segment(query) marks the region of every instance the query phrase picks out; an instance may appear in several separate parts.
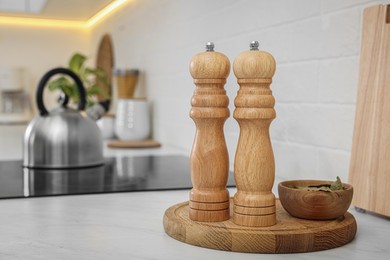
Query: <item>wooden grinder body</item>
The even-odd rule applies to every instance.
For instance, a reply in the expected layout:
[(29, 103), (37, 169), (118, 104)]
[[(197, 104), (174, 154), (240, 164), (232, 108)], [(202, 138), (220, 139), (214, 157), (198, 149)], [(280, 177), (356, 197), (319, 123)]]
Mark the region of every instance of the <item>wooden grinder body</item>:
[(275, 165), (273, 152), (269, 134), (269, 127), (272, 121), (276, 116), (274, 108), (275, 101), (270, 86), (275, 70), (275, 62), (272, 56), (268, 53), (258, 50), (244, 51), (235, 59), (233, 67), (240, 86), (235, 102), (234, 118), (238, 121), (240, 128), (240, 134), (235, 158), (234, 169), (235, 180), (237, 187), (237, 192), (234, 197), (233, 220), (235, 224), (255, 227), (270, 226), (276, 224), (276, 216), (275, 197), (272, 191), (275, 175)]
[(223, 131), (223, 126), (230, 113), (228, 107), (229, 101), (224, 86), (227, 77), (230, 71), (230, 63), (228, 59), (224, 54), (212, 51), (207, 51), (194, 56), (190, 65), (190, 72), (194, 80), (196, 87), (191, 102), (192, 108), (190, 112), (190, 116), (196, 124), (196, 132), (190, 159), (191, 180), (193, 185), (191, 192), (190, 190), (189, 213), (190, 219), (196, 221), (223, 221), (229, 219), (229, 193), (226, 187), (229, 169), (229, 163), (227, 147)]

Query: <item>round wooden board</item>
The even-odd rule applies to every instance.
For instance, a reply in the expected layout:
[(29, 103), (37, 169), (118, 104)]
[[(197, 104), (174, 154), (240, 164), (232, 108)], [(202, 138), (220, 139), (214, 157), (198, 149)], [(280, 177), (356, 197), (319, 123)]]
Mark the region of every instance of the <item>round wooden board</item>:
[(329, 249), (344, 245), (352, 241), (355, 236), (357, 228), (356, 220), (348, 211), (345, 216), (335, 220), (325, 221), (319, 221), (299, 219), (291, 216), (283, 209), (278, 199), (277, 201), (277, 224), (271, 227), (255, 228), (236, 225), (232, 222), (232, 218), (226, 221), (220, 222), (196, 222), (189, 219), (189, 205), (188, 201), (173, 206), (166, 210), (163, 221), (165, 232), (170, 236), (180, 241), (193, 245), (208, 248), (228, 251), (258, 253), (293, 253), (317, 251)]
[(133, 141), (129, 141), (115, 140), (108, 143), (107, 146), (111, 148), (156, 148), (161, 147), (161, 144), (159, 142), (152, 140), (147, 140)]

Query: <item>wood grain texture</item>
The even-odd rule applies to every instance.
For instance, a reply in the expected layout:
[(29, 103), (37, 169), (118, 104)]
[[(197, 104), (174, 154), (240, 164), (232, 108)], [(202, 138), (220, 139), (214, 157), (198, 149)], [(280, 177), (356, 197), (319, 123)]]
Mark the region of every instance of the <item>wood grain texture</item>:
[(276, 224), (275, 205), (275, 197), (272, 192), (275, 175), (275, 165), (273, 152), (269, 134), (269, 127), (276, 114), (274, 109), (275, 101), (270, 88), (276, 65), (273, 56), (267, 52), (256, 50), (242, 52), (235, 60), (233, 67), (240, 88), (235, 99), (235, 106), (234, 117), (240, 125), (240, 134), (235, 157), (234, 172), (235, 180), (237, 187), (237, 192), (234, 197), (234, 208), (233, 221), (237, 224), (247, 226), (270, 226)]
[(390, 77), (390, 24), (388, 24), (389, 11), (389, 7), (384, 5), (379, 5), (364, 9), (361, 52), (360, 61), (359, 83), (356, 110), (354, 131), (350, 165), (349, 182), (354, 186), (355, 192), (352, 204), (358, 207), (390, 217), (390, 197), (387, 195), (390, 188), (390, 119)]
[(104, 71), (107, 77), (107, 78), (109, 85), (107, 86), (104, 84), (99, 80), (97, 80), (97, 84), (101, 89), (103, 93), (106, 93), (103, 95), (98, 95), (98, 101), (102, 101), (107, 99), (107, 96), (111, 97), (112, 95), (112, 70), (114, 66), (114, 61), (113, 46), (111, 38), (112, 37), (108, 34), (104, 34), (99, 44), (96, 63), (96, 67)]
[(305, 220), (292, 217), (282, 208), (278, 199), (276, 203), (277, 224), (269, 227), (245, 227), (235, 224), (231, 219), (221, 222), (200, 222), (192, 221), (189, 217), (189, 203), (186, 202), (175, 205), (166, 210), (163, 221), (165, 232), (170, 236), (182, 242), (197, 246), (221, 250), (229, 251), (253, 253), (293, 253), (317, 251), (329, 249), (344, 245), (352, 241), (355, 236), (357, 229), (356, 221), (352, 214), (347, 212), (344, 217), (335, 220), (325, 221), (321, 221)]
[(192, 220), (203, 221), (222, 221), (229, 218), (229, 193), (226, 187), (228, 177), (229, 165), (229, 161), (227, 148), (223, 130), (224, 124), (230, 113), (228, 107), (229, 101), (224, 86), (227, 77), (230, 71), (230, 63), (227, 57), (222, 53), (211, 51), (196, 54), (191, 61), (190, 66), (190, 72), (196, 86), (191, 102), (192, 108), (190, 112), (190, 116), (196, 124), (196, 132), (191, 154), (190, 159), (190, 164), (191, 178), (193, 187), (190, 193), (190, 206), (189, 215)]

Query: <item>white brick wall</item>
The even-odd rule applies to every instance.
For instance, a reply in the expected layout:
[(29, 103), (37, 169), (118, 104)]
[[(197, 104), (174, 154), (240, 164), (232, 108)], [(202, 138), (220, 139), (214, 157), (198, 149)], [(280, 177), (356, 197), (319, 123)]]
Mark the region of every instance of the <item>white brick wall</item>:
[[(277, 69), (272, 87), (276, 102), (277, 117), (271, 127), (271, 132), (276, 162), (276, 174), (283, 179), (311, 178), (326, 179), (334, 179), (337, 174), (347, 181), (351, 146), (357, 88), (362, 16), (362, 10), (366, 7), (388, 1), (350, 0), (277, 0), (273, 1), (259, 0), (189, 0), (185, 1), (171, 0), (144, 0), (135, 1), (102, 24), (93, 31), (91, 48), (95, 48), (102, 34), (107, 31), (112, 34), (114, 44), (116, 65), (120, 67), (139, 68), (143, 74), (143, 80), (138, 93), (145, 93), (154, 106), (154, 137), (164, 143), (176, 146), (190, 152), (196, 127), (188, 115), (190, 108), (190, 100), (194, 87), (188, 68), (190, 60), (196, 53), (204, 50), (204, 44), (208, 41), (214, 41), (217, 50), (225, 53), (232, 61), (242, 51), (248, 49), (249, 41), (256, 40), (260, 41), (260, 48), (273, 54), (277, 62)], [(232, 167), (239, 131), (236, 121), (231, 116), (225, 124), (225, 131)], [(226, 87), (229, 98), (231, 113), (234, 108), (233, 102), (238, 88), (235, 77), (231, 71)]]

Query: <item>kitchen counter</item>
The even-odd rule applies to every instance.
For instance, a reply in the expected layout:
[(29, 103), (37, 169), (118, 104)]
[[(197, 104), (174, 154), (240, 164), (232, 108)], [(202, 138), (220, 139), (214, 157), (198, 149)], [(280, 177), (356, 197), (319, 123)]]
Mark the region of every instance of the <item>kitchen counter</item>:
[[(162, 221), (165, 210), (175, 204), (188, 200), (188, 190), (181, 191), (131, 192), (104, 194), (46, 197), (0, 200), (0, 259), (104, 259), (292, 259), (331, 259), (387, 259), (390, 254), (389, 240), (390, 236), (390, 219), (368, 213), (358, 213), (351, 207), (350, 211), (355, 217), (358, 224), (358, 230), (355, 239), (350, 243), (342, 247), (313, 253), (272, 255), (260, 254), (249, 254), (220, 251), (197, 247), (180, 242), (166, 235), (164, 231)], [(0, 159), (21, 158), (21, 148), (14, 144), (19, 141), (21, 137), (3, 138), (6, 133), (17, 133), (14, 128), (0, 126)], [(163, 145), (162, 148), (141, 150), (115, 149), (105, 149), (105, 156), (145, 154), (183, 154), (183, 151)], [(230, 189), (231, 196), (235, 193), (235, 189)], [(4, 145), (13, 143), (13, 148)]]
[[(202, 248), (186, 244), (175, 240), (165, 234), (162, 223), (163, 215), (167, 208), (179, 202), (188, 200), (188, 191), (166, 191), (164, 192), (137, 192), (95, 195), (71, 196), (0, 200), (0, 259), (89, 259), (93, 260), (102, 259), (291, 259), (292, 255), (267, 255), (226, 252)], [(389, 242), (390, 230), (389, 219), (384, 218), (365, 213), (359, 213), (352, 211), (358, 222), (358, 231), (356, 237), (351, 243), (339, 248), (312, 253), (298, 254), (293, 255), (294, 259), (353, 259), (387, 259), (390, 254)]]

